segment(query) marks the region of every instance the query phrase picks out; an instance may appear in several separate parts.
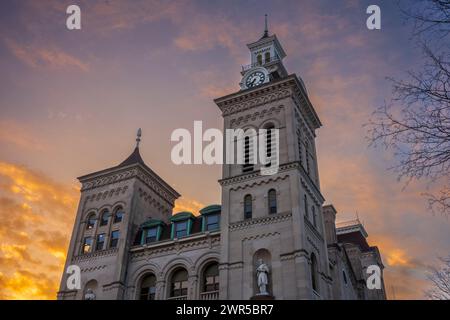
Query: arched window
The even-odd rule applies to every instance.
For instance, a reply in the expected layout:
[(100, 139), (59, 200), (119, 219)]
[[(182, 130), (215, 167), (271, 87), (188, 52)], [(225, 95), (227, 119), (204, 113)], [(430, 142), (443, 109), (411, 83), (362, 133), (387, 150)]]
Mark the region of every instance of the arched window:
[(91, 213), (93, 214), (90, 214), (87, 220), (86, 229), (92, 229), (94, 228), (96, 219), (95, 214)]
[(120, 207), (116, 209), (114, 216), (114, 223), (118, 223), (122, 221), (123, 220), (124, 212), (122, 208), (123, 207)]
[(171, 278), (170, 287), (170, 297), (183, 297), (187, 296), (188, 286), (188, 274), (186, 270), (184, 269), (177, 269), (173, 274)]
[(218, 291), (219, 289), (219, 274), (218, 265), (215, 261), (214, 263), (209, 264), (205, 269), (203, 273), (202, 284), (202, 292), (209, 292)]
[(273, 124), (269, 124), (264, 128), (267, 130), (266, 133), (266, 157), (268, 162), (266, 165), (266, 167), (270, 167), (272, 163), (271, 161), (272, 155), (272, 150), (276, 148), (275, 143), (275, 141), (273, 141), (274, 126)]
[(155, 300), (156, 284), (156, 278), (153, 274), (149, 274), (145, 276), (144, 276), (141, 282), (140, 289), (140, 300)]
[(244, 219), (251, 219), (252, 217), (252, 196), (248, 194), (244, 198)]
[(243, 172), (250, 172), (254, 170), (253, 162), (251, 158), (251, 137), (247, 135), (244, 138), (244, 159)]
[(276, 190), (274, 189), (270, 189), (268, 193), (268, 200), (269, 214), (273, 214), (277, 212), (277, 207)]
[(257, 63), (258, 65), (262, 65), (262, 56), (263, 55), (259, 54), (257, 56)]
[(313, 252), (311, 255), (311, 277), (312, 287), (314, 291), (318, 292), (318, 269), (316, 256)]
[(108, 210), (104, 210), (101, 215), (100, 226), (104, 226), (108, 224), (109, 220), (110, 214)]
[(270, 52), (266, 52), (265, 55), (265, 63), (271, 62), (270, 61)]

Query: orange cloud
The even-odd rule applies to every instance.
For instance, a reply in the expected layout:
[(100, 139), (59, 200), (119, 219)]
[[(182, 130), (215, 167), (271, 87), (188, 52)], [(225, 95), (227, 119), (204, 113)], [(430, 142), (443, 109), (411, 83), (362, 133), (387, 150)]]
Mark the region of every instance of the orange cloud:
[(83, 72), (88, 72), (89, 68), (88, 64), (84, 63), (80, 60), (56, 47), (39, 47), (32, 45), (22, 45), (11, 39), (5, 39), (5, 43), (13, 55), (27, 65), (33, 68), (45, 68), (47, 67), (51, 69), (62, 70), (79, 70)]
[(186, 198), (185, 197), (181, 197), (181, 198), (177, 200), (173, 211), (175, 213), (182, 211), (189, 211), (197, 215), (199, 211), (200, 210), (205, 207), (205, 205), (195, 200)]
[(4, 162), (0, 162), (0, 218), (3, 222), (0, 226), (0, 299), (55, 299), (66, 253), (71, 228), (75, 213), (75, 207), (78, 194), (75, 188), (57, 183), (42, 174), (23, 166)]

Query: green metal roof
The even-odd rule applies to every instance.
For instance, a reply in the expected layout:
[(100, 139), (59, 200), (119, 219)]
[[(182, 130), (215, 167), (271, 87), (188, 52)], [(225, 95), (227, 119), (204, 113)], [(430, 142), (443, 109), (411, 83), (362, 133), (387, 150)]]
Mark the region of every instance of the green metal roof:
[(164, 223), (162, 220), (154, 219), (149, 219), (142, 224), (141, 225), (142, 228), (147, 228), (156, 226), (161, 225), (165, 224)]
[(170, 219), (171, 222), (183, 220), (190, 219), (194, 219), (195, 217), (193, 213), (188, 211), (181, 211), (183, 212), (179, 212), (172, 216)]
[(213, 213), (221, 212), (221, 205), (214, 204), (205, 207), (199, 211), (201, 215), (207, 215)]

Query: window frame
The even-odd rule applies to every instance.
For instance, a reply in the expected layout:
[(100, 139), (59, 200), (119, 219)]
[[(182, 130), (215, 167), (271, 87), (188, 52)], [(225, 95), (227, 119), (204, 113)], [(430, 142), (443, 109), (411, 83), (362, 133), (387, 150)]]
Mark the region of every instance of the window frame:
[[(252, 219), (253, 211), (253, 198), (251, 194), (248, 194), (244, 196), (244, 220), (251, 219)], [(251, 210), (246, 210), (249, 209)]]
[[(207, 231), (215, 231), (220, 229), (220, 214), (218, 213), (216, 214), (212, 214), (205, 216), (204, 217), (205, 221), (204, 230)], [(217, 222), (211, 223), (208, 221), (212, 218), (216, 218), (217, 220)], [(211, 225), (217, 225), (217, 227), (215, 228), (210, 228)]]
[[(118, 208), (114, 211), (113, 224), (120, 223), (122, 222), (125, 214), (124, 209), (121, 207)], [(118, 215), (116, 214), (120, 213), (120, 221), (117, 220)]]
[[(189, 221), (187, 220), (180, 220), (182, 221), (178, 221), (174, 222), (174, 238), (181, 238), (185, 237), (189, 235)], [(178, 226), (183, 224), (184, 226), (185, 224), (185, 229), (181, 230), (178, 230)], [(185, 231), (185, 234), (181, 236), (177, 235), (179, 234), (177, 233), (181, 231)]]
[[(109, 210), (105, 209), (106, 210), (103, 210), (100, 217), (100, 221), (99, 225), (100, 227), (103, 226), (107, 226), (109, 224), (109, 220), (111, 216), (111, 212), (110, 214)], [(105, 224), (105, 218), (104, 220), (105, 215), (107, 215), (106, 222)]]
[[(268, 192), (268, 210), (269, 214), (275, 214), (278, 212), (277, 193), (275, 189), (270, 189)], [(272, 209), (274, 208), (274, 212)], [(272, 194), (273, 196), (273, 197), (271, 196)], [(274, 206), (273, 205), (274, 203)]]
[[(106, 234), (104, 233), (99, 233), (101, 234), (97, 234), (96, 239), (95, 247), (95, 251), (99, 251), (104, 250), (105, 246)], [(99, 237), (102, 236), (103, 236), (103, 241), (101, 241), (99, 242)], [(98, 246), (100, 242), (101, 244), (102, 242), (102, 246), (99, 250)]]
[[(156, 276), (152, 273), (151, 273), (144, 275), (144, 276), (141, 281), (139, 288), (139, 300), (143, 300), (146, 301), (151, 300), (155, 300), (156, 294), (156, 280), (157, 282)], [(143, 283), (148, 277), (152, 277), (154, 281), (153, 286), (145, 287), (143, 287)], [(149, 290), (145, 293), (142, 292), (144, 288)], [(145, 297), (145, 299), (142, 298)]]
[(97, 220), (95, 214), (96, 213), (90, 213), (86, 221), (86, 230), (91, 230), (95, 228), (96, 220)]
[[(109, 242), (109, 248), (117, 248), (119, 243), (120, 235), (120, 231), (118, 230), (115, 230), (111, 231), (111, 234)], [(117, 232), (117, 238), (115, 238), (114, 239), (113, 234), (116, 234)], [(114, 244), (116, 245), (112, 246), (114, 240), (115, 241)]]
[[(186, 269), (182, 268), (177, 270), (176, 270), (172, 273), (170, 281), (170, 287), (169, 294), (170, 298), (180, 297), (185, 296), (187, 296), (189, 287), (188, 278), (189, 280), (189, 275)], [(174, 279), (177, 274), (182, 272), (186, 275), (186, 279), (185, 280), (181, 280), (175, 281)], [(178, 283), (179, 287), (180, 288), (176, 288)]]
[[(160, 231), (159, 230), (160, 226), (155, 226), (151, 227), (144, 229), (144, 244), (148, 244), (150, 243), (157, 242), (159, 239), (159, 235)], [(151, 237), (149, 237), (149, 232), (154, 230), (155, 231), (154, 240), (150, 241), (147, 240)]]
[[(83, 242), (81, 250), (82, 255), (83, 254), (87, 254), (92, 252), (93, 246), (93, 238), (92, 236), (88, 236), (83, 238)], [(90, 244), (87, 244), (87, 240), (90, 240)], [(86, 250), (86, 247), (89, 246), (89, 250)]]

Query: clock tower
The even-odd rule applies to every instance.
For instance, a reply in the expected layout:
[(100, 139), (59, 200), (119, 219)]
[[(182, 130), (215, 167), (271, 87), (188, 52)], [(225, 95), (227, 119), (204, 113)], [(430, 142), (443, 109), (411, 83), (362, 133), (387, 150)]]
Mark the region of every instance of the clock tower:
[[(220, 279), (220, 299), (250, 299), (261, 298), (256, 270), (263, 262), (269, 270), (265, 298), (284, 299), (327, 299), (331, 297), (331, 282), (322, 213), (323, 197), (320, 190), (315, 143), (316, 131), (322, 124), (309, 98), (302, 80), (295, 74), (289, 74), (282, 63), (286, 55), (276, 35), (269, 35), (266, 16), (265, 31), (260, 39), (247, 45), (250, 51), (250, 64), (241, 68), (242, 79), (239, 91), (214, 100), (221, 111), (224, 121), (224, 129), (241, 129), (245, 132), (262, 129), (278, 131), (278, 138), (265, 142), (278, 150), (278, 170), (269, 175), (261, 173), (262, 164), (224, 164), (220, 182), (222, 193)], [(244, 143), (244, 154), (257, 153)]]
[(250, 51), (251, 64), (242, 67), (241, 74), (243, 78), (240, 84), (242, 90), (266, 83), (272, 80), (287, 76), (287, 72), (282, 63), (283, 59), (286, 55), (280, 43), (275, 35), (269, 36), (267, 24), (267, 14), (265, 17), (265, 29), (262, 37), (257, 41), (247, 45)]

